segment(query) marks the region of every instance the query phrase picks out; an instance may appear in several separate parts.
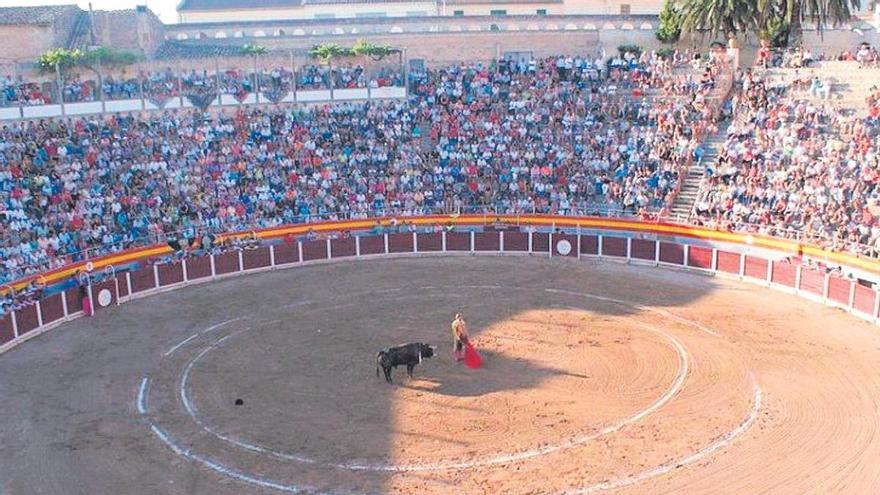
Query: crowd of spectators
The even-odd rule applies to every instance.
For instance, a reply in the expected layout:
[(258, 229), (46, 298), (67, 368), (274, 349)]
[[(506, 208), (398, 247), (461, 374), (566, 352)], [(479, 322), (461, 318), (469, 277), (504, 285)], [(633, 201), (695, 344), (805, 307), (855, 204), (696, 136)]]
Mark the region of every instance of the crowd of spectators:
[(744, 76), (740, 93), (737, 97), (737, 120), (731, 125), (717, 162), (708, 171), (708, 178), (695, 205), (695, 211), (700, 221), (717, 227), (800, 239), (834, 249), (874, 255), (880, 251), (880, 225), (878, 221), (880, 193), (877, 185), (880, 180), (880, 93), (875, 86), (867, 97), (868, 113), (841, 108), (815, 92), (815, 87), (831, 86), (815, 77), (774, 86), (751, 71)]
[[(632, 213), (665, 210), (675, 192), (683, 169), (703, 136), (714, 129), (713, 111), (704, 98), (712, 82), (698, 84), (689, 98), (659, 96), (674, 74), (672, 65), (656, 54), (618, 56), (602, 64), (549, 57), (531, 64), (463, 64), (424, 71), (414, 83), (414, 92), (407, 101), (341, 103), (312, 106), (248, 107), (208, 114), (195, 110), (95, 116), (10, 123), (0, 128), (0, 236), (1, 282), (76, 259), (86, 252), (95, 255), (174, 236), (192, 240), (200, 232), (237, 230), (345, 216), (365, 218), (384, 213), (407, 214), (486, 207), (496, 211), (575, 213), (620, 208)], [(147, 77), (152, 91), (174, 94), (178, 78), (161, 71)], [(184, 86), (200, 80), (183, 76)], [(640, 93), (656, 93), (654, 97), (633, 98)]]

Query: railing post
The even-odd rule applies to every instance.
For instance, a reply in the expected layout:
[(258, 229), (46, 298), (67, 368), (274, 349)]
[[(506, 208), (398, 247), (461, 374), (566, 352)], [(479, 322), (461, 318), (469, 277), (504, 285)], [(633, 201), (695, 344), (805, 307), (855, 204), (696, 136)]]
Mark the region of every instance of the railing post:
[(717, 248), (712, 247), (711, 271), (716, 272), (717, 272), (718, 268), (718, 255)]
[(683, 266), (688, 267), (689, 265), (689, 244), (683, 244)]
[(848, 307), (849, 311), (852, 311), (854, 308), (854, 303), (856, 286), (856, 282), (852, 280), (851, 279)]
[(768, 259), (767, 262), (767, 268), (766, 281), (768, 285), (768, 286), (772, 283), (773, 269), (773, 261)]
[(361, 256), (360, 249), (360, 236), (355, 236), (355, 245), (356, 251), (355, 255), (359, 258)]
[(384, 253), (387, 254), (390, 252), (389, 247), (389, 236), (387, 233), (383, 234), (384, 240)]
[(215, 257), (213, 253), (209, 255), (210, 267), (211, 275), (212, 279), (216, 279), (216, 268)]
[(19, 336), (18, 326), (17, 322), (17, 318), (15, 310), (13, 310), (10, 312), (14, 338), (18, 338)]
[(40, 301), (36, 301), (36, 305), (35, 303), (36, 308), (38, 327), (42, 327), (43, 325), (43, 321), (41, 309), (41, 303)]
[(183, 258), (182, 261), (183, 282), (183, 283), (187, 283), (188, 281), (187, 258)]
[(414, 253), (418, 253), (418, 239), (417, 232), (413, 231), (412, 233), (413, 243), (413, 251)]
[[(62, 291), (61, 294), (62, 308), (63, 316), (66, 317), (69, 315), (68, 308), (68, 306), (66, 298), (66, 291)], [(130, 295), (130, 290), (129, 293)]]
[(603, 254), (603, 235), (599, 234), (597, 234), (597, 255), (599, 259), (601, 259)]
[(273, 268), (277, 267), (276, 266), (275, 257), (275, 253), (274, 244), (273, 244), (269, 246), (270, 262), (270, 266)]
[(581, 259), (581, 256), (582, 236), (580, 232), (578, 232), (577, 237), (577, 251), (576, 256), (579, 261)]
[(332, 259), (331, 240), (332, 239), (328, 238), (326, 240), (326, 250), (327, 260)]
[(830, 277), (829, 273), (826, 272), (824, 277), (823, 288), (823, 294), (824, 302), (826, 302), (827, 304), (829, 292)]
[(528, 250), (529, 254), (532, 254), (533, 250), (533, 232), (530, 230), (528, 233)]
[(631, 252), (632, 238), (628, 237), (626, 239), (626, 259), (628, 264), (631, 260)]
[(659, 239), (655, 241), (655, 266), (659, 266), (660, 260), (660, 243)]
[(746, 255), (742, 253), (739, 253), (740, 258), (739, 277), (742, 278), (745, 276), (745, 271)]
[(875, 297), (873, 311), (873, 320), (876, 324), (878, 321), (878, 313), (880, 313), (880, 291), (875, 290)]
[(159, 288), (160, 286), (159, 273), (158, 269), (158, 265), (154, 264), (153, 267), (154, 282), (154, 286), (155, 288)]
[(300, 239), (298, 242), (297, 240), (298, 258), (298, 259), (301, 264), (304, 260), (303, 259), (303, 253), (302, 242)]
[(470, 231), (470, 237), (469, 235), (470, 245), (470, 250), (472, 253), (475, 252), (475, 233), (474, 231)]
[(505, 245), (504, 247), (505, 241), (505, 233), (502, 229), (499, 234), (499, 251), (500, 253), (504, 253), (505, 249)]
[(238, 261), (238, 271), (240, 272), (244, 271), (243, 258), (243, 250), (239, 250), (237, 251), (238, 257), (237, 255)]
[[(127, 292), (129, 300), (131, 299), (132, 295), (132, 291), (131, 276), (130, 272), (126, 272), (126, 276)], [(65, 312), (66, 310), (66, 299), (65, 301)]]
[(796, 270), (795, 279), (795, 292), (799, 294), (800, 290), (802, 275), (802, 265), (798, 265)]
[(441, 242), (442, 252), (446, 252), (447, 250), (447, 241), (446, 230), (444, 229), (441, 233)]
[(548, 235), (548, 258), (552, 258), (553, 256), (554, 247), (553, 236), (553, 231), (551, 231)]

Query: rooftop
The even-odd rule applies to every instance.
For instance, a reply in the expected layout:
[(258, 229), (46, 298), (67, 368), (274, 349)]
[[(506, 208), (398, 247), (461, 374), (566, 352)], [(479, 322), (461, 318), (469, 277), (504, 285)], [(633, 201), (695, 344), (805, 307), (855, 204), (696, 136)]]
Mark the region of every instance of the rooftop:
[(58, 17), (76, 12), (81, 12), (81, 9), (75, 5), (56, 5), (54, 6), (16, 7), (0, 7), (0, 25), (13, 25), (20, 24), (43, 25), (52, 24)]

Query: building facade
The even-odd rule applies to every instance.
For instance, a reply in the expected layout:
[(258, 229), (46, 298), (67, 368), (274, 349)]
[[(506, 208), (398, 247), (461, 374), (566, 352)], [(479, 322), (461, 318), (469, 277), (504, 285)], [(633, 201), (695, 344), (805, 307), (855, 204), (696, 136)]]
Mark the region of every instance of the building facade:
[(385, 17), (454, 16), (557, 15), (657, 15), (662, 8), (663, 0), (436, 0), (432, 1), (416, 0), (261, 0), (257, 1), (239, 0), (183, 0), (178, 8), (179, 22), (184, 23), (203, 23), (255, 21)]

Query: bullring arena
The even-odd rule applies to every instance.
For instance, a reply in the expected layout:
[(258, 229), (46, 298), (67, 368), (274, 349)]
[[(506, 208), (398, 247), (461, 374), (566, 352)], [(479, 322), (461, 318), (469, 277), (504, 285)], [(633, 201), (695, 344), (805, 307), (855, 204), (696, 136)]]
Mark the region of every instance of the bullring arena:
[[(878, 424), (880, 341), (875, 324), (877, 308), (875, 292), (791, 265), (778, 241), (659, 225), (568, 220), (569, 226), (493, 229), (484, 222), (459, 218), (456, 230), (341, 236), (339, 225), (317, 225), (320, 238), (282, 241), (256, 249), (153, 265), (141, 261), (163, 250), (157, 247), (97, 262), (121, 270), (90, 288), (99, 308), (94, 318), (77, 318), (74, 290), (55, 296), (1, 324), (0, 331), (17, 335), (0, 358), (0, 383), (6, 406), (0, 422), (0, 493), (178, 493), (219, 494), (268, 493), (414, 494), (471, 493), (872, 493), (880, 486)], [(375, 376), (375, 352), (392, 344), (418, 341), (438, 345), (438, 355), (417, 367), (412, 381), (398, 368), (393, 386)], [(471, 371), (450, 359), (449, 322), (455, 312), (464, 313), (485, 365)], [(305, 232), (303, 226), (259, 234), (267, 238)]]

